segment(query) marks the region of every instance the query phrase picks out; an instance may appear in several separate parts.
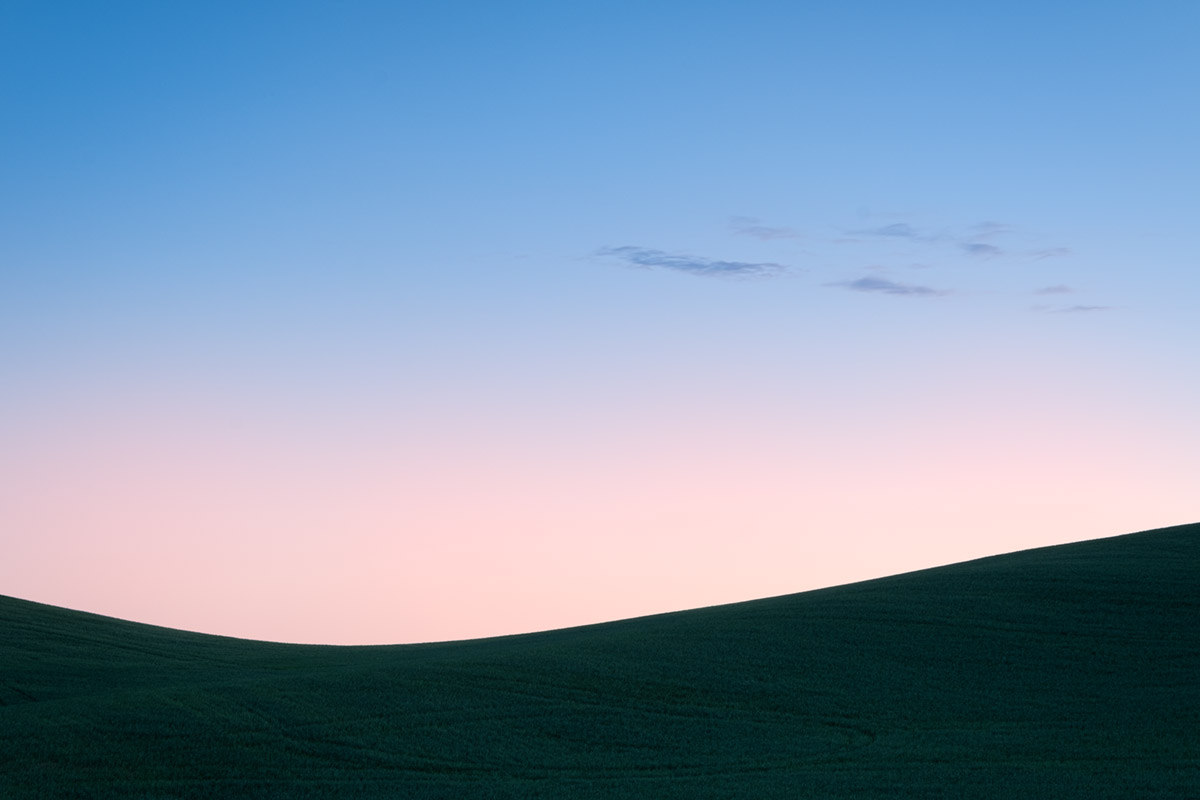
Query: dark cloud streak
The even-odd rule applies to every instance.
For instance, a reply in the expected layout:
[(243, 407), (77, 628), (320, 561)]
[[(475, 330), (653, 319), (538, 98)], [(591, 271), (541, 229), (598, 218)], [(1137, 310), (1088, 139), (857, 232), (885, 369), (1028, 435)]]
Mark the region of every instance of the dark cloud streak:
[(1089, 305), (1074, 305), (1072, 306), (1055, 309), (1053, 313), (1078, 313), (1111, 310), (1111, 306)]
[(856, 280), (832, 283), (826, 286), (839, 287), (858, 292), (886, 294), (908, 296), (940, 296), (947, 293), (925, 286), (901, 283), (882, 278), (868, 276)]
[(1055, 247), (1051, 248), (1046, 248), (1030, 252), (1028, 256), (1035, 260), (1039, 260), (1056, 257), (1062, 257), (1070, 255), (1072, 251), (1068, 248), (1064, 247)]
[(971, 256), (987, 258), (994, 257), (1002, 254), (1003, 250), (995, 245), (979, 242), (961, 242), (960, 247)]
[(1013, 231), (1013, 227), (1007, 224), (991, 221), (984, 221), (971, 226), (971, 230), (975, 231), (972, 238), (988, 238), (1009, 233)]
[(797, 239), (802, 238), (800, 234), (790, 227), (773, 227), (761, 225), (759, 219), (751, 217), (732, 217), (729, 224), (736, 234), (750, 236), (765, 241), (783, 239)]
[(907, 223), (895, 223), (875, 228), (854, 230), (847, 232), (852, 235), (893, 238), (901, 238), (915, 240), (925, 240), (926, 238), (919, 235), (918, 231)]
[(1059, 314), (1072, 314), (1112, 310), (1113, 306), (1089, 305), (1078, 305), (1055, 307), (1042, 306), (1038, 305), (1031, 309), (1036, 312)]
[(649, 269), (657, 268), (668, 269), (706, 277), (769, 277), (787, 271), (787, 266), (771, 262), (746, 262), (718, 260), (689, 255), (677, 255), (658, 250), (633, 246), (622, 246), (618, 247), (604, 247), (597, 251), (597, 255), (614, 257), (634, 266)]

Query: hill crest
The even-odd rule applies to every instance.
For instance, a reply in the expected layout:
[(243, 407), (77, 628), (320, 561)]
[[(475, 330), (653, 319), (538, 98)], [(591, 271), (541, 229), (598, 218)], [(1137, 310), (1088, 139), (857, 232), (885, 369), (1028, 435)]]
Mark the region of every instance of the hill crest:
[(1023, 551), (804, 593), (533, 634), (421, 645), (333, 646), (275, 644), (181, 632), (0, 597), (0, 797), (562, 797), (1002, 797), (1189, 796), (1200, 784), (1200, 557), (1200, 524)]

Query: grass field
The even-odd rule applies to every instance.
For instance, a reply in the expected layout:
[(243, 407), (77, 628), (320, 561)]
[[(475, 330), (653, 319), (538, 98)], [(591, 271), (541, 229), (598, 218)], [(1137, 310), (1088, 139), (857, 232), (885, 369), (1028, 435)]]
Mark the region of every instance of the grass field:
[(283, 645), (192, 634), (0, 597), (0, 798), (751, 798), (906, 797), (935, 798), (1200, 798), (1200, 524), (1028, 551), (802, 594), (537, 634), (441, 644), (365, 647)]

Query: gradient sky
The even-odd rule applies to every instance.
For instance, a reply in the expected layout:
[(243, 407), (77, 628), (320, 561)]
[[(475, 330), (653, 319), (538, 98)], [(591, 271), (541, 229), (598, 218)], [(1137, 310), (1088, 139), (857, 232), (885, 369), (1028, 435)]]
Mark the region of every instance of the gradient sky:
[(414, 642), (522, 632), (783, 594), (997, 553), (1200, 520), (1200, 272), (1195, 243), (1200, 131), (1200, 6), (1194, 2), (518, 2), (5, 2), (0, 14), (0, 593), (172, 627), (260, 639), (338, 643)]

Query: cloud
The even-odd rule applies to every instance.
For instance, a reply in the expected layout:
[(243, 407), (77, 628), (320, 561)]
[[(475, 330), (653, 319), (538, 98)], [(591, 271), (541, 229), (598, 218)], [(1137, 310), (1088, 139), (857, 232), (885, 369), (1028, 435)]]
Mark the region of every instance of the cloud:
[(1004, 252), (998, 246), (980, 242), (971, 242), (970, 241), (960, 243), (960, 247), (970, 255), (980, 257), (992, 257), (1000, 255)]
[(913, 239), (922, 239), (917, 230), (907, 223), (894, 223), (876, 228), (854, 230), (849, 232), (850, 234), (864, 236), (887, 237)]
[(1045, 313), (1079, 313), (1112, 310), (1112, 306), (1089, 305), (1073, 305), (1071, 306), (1054, 307), (1040, 306), (1034, 306), (1032, 310)]
[(767, 277), (784, 272), (789, 268), (781, 264), (769, 262), (746, 262), (717, 260), (688, 255), (677, 255), (658, 250), (633, 246), (605, 247), (597, 251), (598, 255), (616, 257), (636, 267), (671, 269), (691, 274), (712, 277)]
[(737, 216), (730, 219), (730, 226), (736, 234), (749, 236), (763, 240), (788, 239), (797, 239), (803, 237), (792, 228), (763, 226), (758, 218)]
[(971, 230), (974, 232), (971, 238), (988, 238), (1009, 233), (1013, 231), (1013, 227), (1007, 224), (991, 221), (984, 221), (971, 226)]
[(1059, 284), (1060, 285), (1055, 285), (1043, 287), (1034, 291), (1034, 294), (1039, 295), (1047, 295), (1072, 293), (1074, 290), (1067, 285)]
[(1039, 260), (1071, 255), (1072, 251), (1066, 247), (1041, 247), (1027, 250), (1003, 243), (1020, 233), (1019, 228), (1004, 222), (987, 220), (957, 228), (924, 228), (902, 221), (867, 228), (843, 229), (843, 237), (830, 240), (838, 244), (876, 244), (901, 241), (917, 247), (928, 247), (931, 252), (947, 248), (964, 258), (976, 260), (1007, 259), (1017, 258)]
[(1041, 260), (1047, 258), (1068, 256), (1072, 252), (1069, 248), (1063, 247), (1053, 247), (1032, 251), (1027, 255), (1034, 260)]
[(859, 292), (865, 292), (912, 296), (939, 296), (947, 293), (924, 286), (901, 283), (878, 277), (864, 277), (856, 280), (832, 283), (825, 285), (840, 287)]

